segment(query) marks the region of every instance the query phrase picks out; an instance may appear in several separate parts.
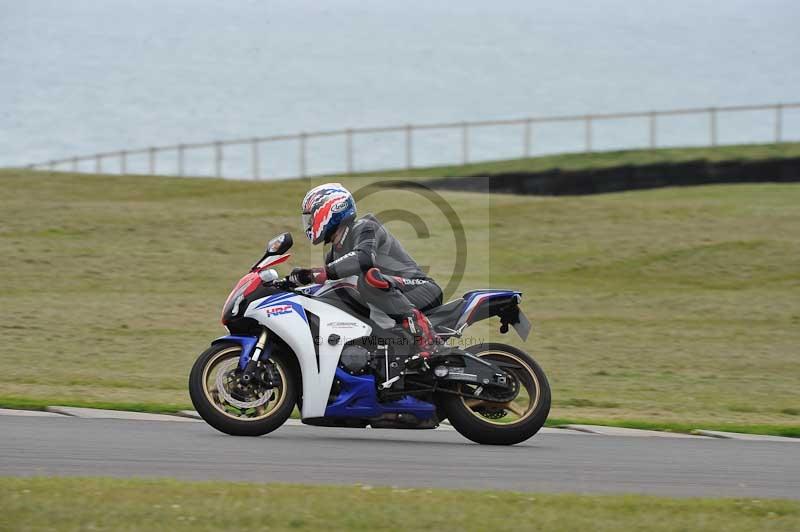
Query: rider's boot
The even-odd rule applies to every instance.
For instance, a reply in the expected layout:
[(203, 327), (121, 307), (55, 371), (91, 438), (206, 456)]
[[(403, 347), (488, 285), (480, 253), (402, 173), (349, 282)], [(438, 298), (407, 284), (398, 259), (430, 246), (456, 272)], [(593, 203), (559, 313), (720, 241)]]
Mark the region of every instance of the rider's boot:
[(428, 369), (427, 361), (438, 348), (439, 344), (438, 338), (433, 330), (433, 326), (425, 315), (417, 309), (413, 309), (411, 314), (407, 316), (403, 319), (402, 326), (414, 337), (414, 341), (417, 349), (417, 353), (406, 360), (406, 368), (411, 369)]

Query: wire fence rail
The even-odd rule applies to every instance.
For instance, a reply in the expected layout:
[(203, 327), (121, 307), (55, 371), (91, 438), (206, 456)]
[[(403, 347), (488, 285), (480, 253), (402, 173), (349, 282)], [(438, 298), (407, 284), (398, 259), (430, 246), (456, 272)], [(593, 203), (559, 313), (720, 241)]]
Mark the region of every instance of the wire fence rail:
[(187, 151), (213, 150), (213, 176), (224, 177), (225, 147), (250, 146), (249, 171), (253, 179), (276, 177), (262, 175), (261, 146), (269, 143), (291, 141), (297, 142), (296, 177), (308, 177), (308, 140), (330, 137), (342, 137), (345, 164), (343, 169), (324, 173), (340, 173), (353, 174), (355, 170), (354, 138), (359, 135), (382, 133), (404, 133), (404, 166), (384, 170), (414, 169), (414, 133), (433, 130), (460, 130), (460, 160), (452, 163), (470, 164), (470, 132), (477, 128), (502, 126), (521, 127), (521, 144), (520, 157), (531, 157), (535, 125), (570, 122), (583, 124), (583, 152), (594, 152), (594, 124), (601, 121), (643, 119), (647, 121), (647, 146), (652, 149), (658, 148), (658, 118), (663, 117), (685, 115), (706, 115), (708, 123), (708, 146), (717, 146), (719, 142), (718, 119), (723, 114), (758, 111), (770, 113), (774, 125), (773, 142), (780, 143), (784, 141), (784, 110), (800, 109), (800, 102), (767, 104), (690, 108), (632, 112), (532, 117), (515, 119), (462, 122), (450, 122), (341, 129), (195, 143), (187, 143), (105, 152), (29, 164), (26, 168), (71, 171), (78, 171), (80, 162), (94, 161), (94, 173), (103, 173), (105, 163), (116, 163), (116, 172), (128, 174), (129, 157), (145, 155), (150, 176), (156, 174), (159, 154), (172, 153), (175, 166), (171, 172), (179, 176), (186, 176)]

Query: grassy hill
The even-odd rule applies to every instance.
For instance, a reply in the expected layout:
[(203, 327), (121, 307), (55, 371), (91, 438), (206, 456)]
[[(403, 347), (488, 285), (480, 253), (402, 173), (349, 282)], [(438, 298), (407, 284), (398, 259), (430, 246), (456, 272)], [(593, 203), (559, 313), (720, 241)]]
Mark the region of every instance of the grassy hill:
[[(463, 222), (468, 243), (467, 270), (458, 291), (489, 286), (524, 290), (523, 306), (535, 325), (525, 346), (543, 365), (553, 384), (553, 418), (650, 422), (654, 424), (770, 425), (800, 434), (800, 360), (800, 186), (768, 184), (667, 189), (587, 197), (550, 198), (442, 193)], [(210, 340), (225, 333), (217, 319), (228, 291), (259, 254), (268, 237), (289, 229), (296, 235), (295, 265), (319, 263), (320, 250), (312, 250), (299, 231), (298, 204), (310, 181), (255, 183), (205, 179), (96, 176), (0, 170), (0, 257), (0, 330), (6, 346), (0, 351), (0, 404), (34, 406), (49, 403), (131, 405), (158, 410), (188, 406), (186, 379), (193, 360)], [(445, 283), (453, 267), (453, 233), (437, 208), (411, 191), (384, 191), (362, 201), (361, 208), (391, 219), (401, 211), (412, 212), (428, 225), (430, 236), (418, 239), (408, 223), (390, 223), (414, 256)], [(494, 323), (473, 329), (471, 340), (500, 339), (522, 346), (514, 335), (499, 336)], [(356, 190), (367, 181), (350, 177), (344, 182)]]
[(646, 165), (662, 163), (682, 163), (700, 160), (713, 162), (724, 161), (752, 161), (800, 157), (800, 143), (736, 145), (712, 147), (642, 149), (562, 154), (496, 161), (481, 162), (464, 165), (443, 166), (369, 173), (376, 176), (416, 178), (423, 177), (459, 177), (471, 175), (492, 175), (506, 173), (542, 172), (557, 169), (564, 171), (573, 171), (631, 165)]

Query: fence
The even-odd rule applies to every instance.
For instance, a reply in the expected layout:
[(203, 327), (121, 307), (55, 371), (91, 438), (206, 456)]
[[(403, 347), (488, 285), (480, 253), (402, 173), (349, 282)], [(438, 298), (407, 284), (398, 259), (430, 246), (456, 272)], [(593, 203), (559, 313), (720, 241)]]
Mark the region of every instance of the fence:
[(403, 140), (404, 165), (379, 169), (386, 170), (415, 168), (415, 136), (425, 131), (448, 130), (460, 133), (460, 160), (452, 160), (451, 164), (465, 164), (475, 161), (471, 156), (471, 135), (482, 127), (519, 127), (519, 157), (531, 157), (535, 128), (545, 124), (566, 123), (578, 123), (583, 129), (583, 152), (595, 151), (596, 134), (594, 130), (599, 122), (638, 119), (646, 121), (647, 133), (646, 147), (659, 148), (659, 118), (683, 115), (698, 115), (707, 119), (707, 145), (715, 146), (719, 144), (719, 120), (722, 115), (752, 111), (766, 113), (773, 125), (772, 138), (759, 141), (780, 143), (784, 141), (784, 129), (785, 111), (800, 109), (800, 103), (776, 103), (778, 104), (691, 108), (640, 112), (534, 117), (516, 119), (374, 127), (308, 132), (290, 135), (282, 135), (152, 147), (132, 150), (123, 150), (55, 160), (28, 165), (33, 169), (67, 170), (78, 171), (82, 162), (93, 162), (95, 173), (107, 171), (128, 174), (130, 157), (146, 156), (148, 174), (157, 174), (160, 155), (169, 154), (173, 166), (169, 172), (179, 176), (187, 175), (187, 154), (199, 150), (211, 150), (212, 176), (225, 177), (224, 165), (226, 147), (249, 147), (249, 168), (244, 172), (254, 179), (277, 177), (263, 175), (261, 147), (270, 143), (295, 142), (296, 156), (296, 172), (293, 177), (307, 177), (309, 173), (309, 140), (341, 137), (345, 167), (326, 169), (323, 174), (343, 173), (350, 174), (356, 172), (354, 140), (358, 136), (381, 133), (401, 133)]

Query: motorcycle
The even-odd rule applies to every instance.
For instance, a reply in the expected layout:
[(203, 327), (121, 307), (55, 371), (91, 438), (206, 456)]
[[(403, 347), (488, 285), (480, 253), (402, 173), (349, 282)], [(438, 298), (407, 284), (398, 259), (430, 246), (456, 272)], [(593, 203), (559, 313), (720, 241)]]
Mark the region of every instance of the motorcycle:
[(532, 326), (520, 308), (521, 291), (477, 289), (425, 313), (443, 345), (427, 360), (416, 356), (414, 338), (381, 311), (359, 300), (356, 277), (297, 287), (286, 277), (280, 278), (273, 266), (286, 262), (293, 242), (289, 232), (270, 239), (264, 254), (232, 290), (223, 307), (221, 321), (230, 334), (216, 339), (196, 360), (189, 376), (189, 392), (195, 409), (208, 424), (224, 433), (240, 436), (259, 436), (279, 428), (299, 406), (302, 424), (333, 427), (431, 429), (446, 420), (462, 435), (479, 444), (512, 445), (526, 440), (538, 432), (549, 415), (551, 393), (545, 373), (530, 355), (514, 347), (498, 343), (483, 343), (462, 349), (447, 340), (461, 337), (467, 327), (487, 318), (498, 317), (502, 334), (513, 328), (525, 341)]

